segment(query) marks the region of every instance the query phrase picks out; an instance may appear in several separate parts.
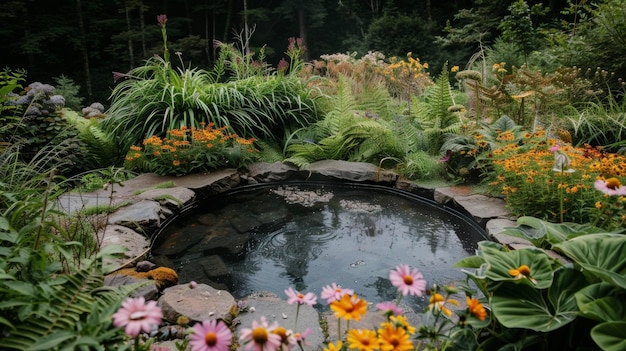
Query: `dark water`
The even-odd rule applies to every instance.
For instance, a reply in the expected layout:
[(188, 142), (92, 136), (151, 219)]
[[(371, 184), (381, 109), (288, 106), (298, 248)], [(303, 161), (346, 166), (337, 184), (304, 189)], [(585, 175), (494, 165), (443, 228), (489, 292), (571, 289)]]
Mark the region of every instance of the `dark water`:
[[(452, 212), (422, 201), (373, 188), (329, 187), (320, 188), (298, 185), (297, 189), (285, 188), (264, 189), (245, 192), (203, 205), (198, 208), (201, 212), (191, 214), (169, 226), (167, 231), (160, 233), (152, 254), (163, 257), (178, 271), (181, 281), (192, 280), (200, 282), (222, 284), (238, 299), (256, 291), (271, 291), (284, 298), (285, 288), (292, 287), (299, 291), (320, 293), (323, 286), (333, 282), (354, 290), (363, 298), (372, 303), (390, 300), (396, 297), (397, 291), (389, 282), (389, 271), (399, 264), (407, 264), (420, 270), (430, 286), (435, 283), (442, 285), (464, 278), (464, 274), (452, 266), (457, 260), (474, 254), (477, 242), (484, 239), (483, 233), (472, 223)], [(312, 203), (302, 203), (292, 197), (316, 192), (312, 197), (323, 201)], [(224, 237), (235, 240), (235, 249), (217, 241), (225, 241)], [(228, 272), (217, 275), (219, 265)], [(423, 306), (425, 301), (414, 299), (413, 303)]]

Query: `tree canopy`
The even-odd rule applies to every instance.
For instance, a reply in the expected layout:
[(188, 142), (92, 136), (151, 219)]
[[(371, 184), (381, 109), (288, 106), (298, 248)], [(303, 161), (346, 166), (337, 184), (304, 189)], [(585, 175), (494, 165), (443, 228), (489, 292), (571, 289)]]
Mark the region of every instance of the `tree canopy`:
[(405, 56), (408, 52), (428, 63), (436, 72), (446, 61), (453, 65), (464, 65), (476, 51), (502, 40), (513, 43), (525, 62), (532, 60), (534, 51), (543, 50), (551, 53), (555, 65), (564, 64), (593, 67), (602, 65), (622, 76), (626, 73), (625, 64), (619, 55), (624, 52), (626, 33), (626, 14), (622, 0), (552, 0), (548, 1), (500, 0), (467, 0), (445, 1), (417, 0), (309, 0), (305, 1), (281, 0), (254, 1), (250, 0), (195, 1), (185, 0), (96, 0), (84, 1), (13, 0), (0, 3), (0, 14), (3, 24), (0, 30), (1, 66), (12, 69), (26, 69), (29, 80), (49, 82), (63, 74), (81, 86), (81, 94), (89, 101), (106, 101), (113, 85), (111, 71), (125, 72), (143, 63), (145, 59), (163, 52), (161, 34), (155, 18), (162, 13), (167, 15), (168, 50), (173, 53), (180, 52), (182, 64), (201, 67), (210, 66), (215, 56), (214, 40), (239, 44), (240, 48), (254, 52), (263, 47), (267, 61), (275, 64), (283, 57), (290, 37), (303, 38), (307, 49), (305, 58), (314, 59), (323, 54), (335, 53), (379, 51), (388, 56)]

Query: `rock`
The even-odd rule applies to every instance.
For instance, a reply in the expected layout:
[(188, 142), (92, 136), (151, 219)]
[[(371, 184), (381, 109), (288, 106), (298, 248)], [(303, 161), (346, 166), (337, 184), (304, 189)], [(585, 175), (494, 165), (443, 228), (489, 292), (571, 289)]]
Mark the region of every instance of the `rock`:
[(122, 267), (131, 263), (136, 260), (139, 260), (147, 255), (149, 247), (149, 242), (146, 237), (126, 227), (118, 225), (108, 225), (96, 234), (97, 240), (100, 244), (101, 249), (108, 246), (117, 245), (125, 248), (124, 257), (106, 258), (104, 261), (105, 265), (113, 265), (117, 267)]
[(458, 187), (437, 188), (434, 193), (434, 200), (442, 204), (456, 208), (468, 213), (480, 224), (484, 227), (489, 220), (495, 218), (510, 218), (510, 213), (505, 207), (506, 204), (504, 200), (483, 195), (475, 194), (471, 194), (471, 188), (460, 186)]
[(194, 223), (190, 223), (183, 228), (175, 227), (169, 227), (158, 236), (161, 241), (153, 251), (155, 255), (175, 256), (181, 254), (192, 247), (197, 247), (197, 244), (209, 235), (208, 227)]
[(231, 227), (222, 227), (216, 226), (211, 228), (210, 228), (204, 238), (196, 245), (189, 249), (190, 253), (196, 252), (213, 253), (218, 253), (221, 255), (229, 257), (234, 257), (240, 255), (246, 248), (250, 235), (247, 233), (240, 233)]
[(337, 160), (322, 160), (310, 164), (302, 169), (302, 172), (309, 173), (311, 180), (317, 180), (319, 175), (340, 180), (363, 182), (386, 183), (394, 183), (398, 178), (398, 174), (378, 167), (370, 163), (358, 162), (352, 162)]
[(228, 288), (231, 283), (231, 277), (229, 268), (224, 262), (219, 255), (210, 255), (201, 258), (195, 259), (192, 264), (187, 264), (181, 267), (178, 272), (182, 281), (195, 281), (199, 283), (207, 284), (217, 289)]
[(265, 183), (269, 182), (282, 181), (295, 177), (298, 172), (298, 168), (280, 162), (270, 163), (261, 162), (259, 163), (254, 163), (248, 166), (247, 177), (252, 179), (256, 182)]
[(193, 290), (188, 283), (183, 285), (176, 285), (168, 288), (163, 291), (163, 295), (158, 299), (158, 304), (162, 309), (164, 319), (171, 323), (175, 323), (179, 316), (187, 316), (192, 323), (221, 318), (226, 318), (231, 321), (230, 312), (232, 307), (236, 305), (236, 302), (232, 295), (226, 291), (215, 289), (207, 284), (198, 284)]
[(158, 202), (146, 200), (143, 200), (121, 208), (110, 216), (108, 220), (108, 224), (113, 224), (125, 226), (145, 233), (151, 233), (160, 227), (161, 222), (165, 219), (167, 215), (171, 215), (171, 212), (167, 212), (162, 208)]
[(486, 230), (488, 235), (495, 238), (496, 235), (500, 233), (505, 229), (509, 227), (517, 227), (517, 222), (509, 219), (500, 218), (496, 218), (488, 221), (486, 225)]
[(114, 272), (109, 275), (113, 279), (117, 276), (125, 276), (132, 277), (136, 279), (147, 279), (154, 280), (156, 286), (160, 291), (168, 287), (178, 284), (178, 275), (173, 269), (165, 267), (159, 267), (154, 269), (147, 272), (139, 272), (134, 268), (124, 268)]
[(305, 350), (314, 349), (323, 344), (325, 339), (323, 331), (320, 324), (320, 318), (319, 314), (313, 307), (306, 305), (301, 305), (298, 312), (297, 326), (295, 317), (297, 309), (297, 305), (291, 305), (271, 292), (258, 292), (247, 296), (244, 300), (248, 307), (248, 312), (243, 312), (239, 314), (238, 319), (241, 323), (236, 326), (236, 334), (243, 328), (250, 328), (253, 320), (259, 321), (263, 315), (267, 319), (268, 323), (276, 322), (281, 326), (289, 330), (296, 332), (304, 332), (306, 328), (311, 328), (311, 334), (307, 337), (306, 341), (312, 347), (305, 347)]
[(147, 272), (151, 270), (156, 268), (156, 264), (153, 263), (149, 261), (141, 261), (136, 263), (136, 270), (139, 272)]
[(176, 210), (182, 207), (186, 204), (192, 201), (196, 194), (192, 190), (182, 187), (175, 187), (173, 188), (168, 188), (150, 189), (137, 195), (138, 198), (143, 199), (156, 201), (171, 210)]

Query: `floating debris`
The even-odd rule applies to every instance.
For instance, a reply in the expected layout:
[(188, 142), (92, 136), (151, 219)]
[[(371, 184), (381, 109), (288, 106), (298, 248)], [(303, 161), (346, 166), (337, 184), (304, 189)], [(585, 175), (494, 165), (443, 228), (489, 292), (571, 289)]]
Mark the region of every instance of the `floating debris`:
[(340, 200), (340, 205), (344, 208), (352, 212), (356, 212), (371, 213), (378, 212), (382, 210), (382, 206), (359, 201), (351, 200)]
[(365, 265), (365, 261), (363, 260), (358, 260), (350, 264), (350, 267), (354, 268), (358, 266)]
[(311, 207), (318, 203), (325, 203), (330, 201), (333, 197), (333, 193), (329, 192), (324, 192), (319, 190), (315, 191), (307, 191), (300, 189), (297, 187), (291, 187), (287, 186), (285, 187), (279, 187), (279, 188), (270, 190), (271, 192), (283, 197), (288, 204), (299, 204), (305, 207)]

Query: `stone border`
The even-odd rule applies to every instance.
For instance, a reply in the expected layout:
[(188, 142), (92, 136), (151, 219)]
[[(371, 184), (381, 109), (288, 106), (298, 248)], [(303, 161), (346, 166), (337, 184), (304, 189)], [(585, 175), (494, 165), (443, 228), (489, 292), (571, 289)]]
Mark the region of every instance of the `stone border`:
[[(242, 185), (298, 180), (303, 181), (346, 181), (382, 185), (412, 193), (454, 209), (471, 217), (484, 229), (489, 238), (507, 244), (510, 239), (498, 237), (497, 233), (506, 227), (516, 226), (515, 218), (506, 210), (504, 200), (474, 193), (469, 186), (433, 187), (405, 179), (393, 172), (368, 163), (327, 160), (311, 163), (308, 167), (300, 169), (283, 163), (256, 163), (249, 165), (247, 170), (222, 169), (203, 174), (195, 174), (179, 177), (144, 174), (120, 184), (115, 184), (91, 193), (66, 193), (58, 199), (58, 209), (70, 214), (85, 208), (104, 205), (124, 205), (100, 221), (106, 224), (105, 229), (96, 234), (97, 241), (103, 245), (122, 245), (129, 249), (125, 259), (120, 259), (109, 263), (121, 268), (131, 266), (144, 259), (149, 251), (150, 237), (159, 229), (165, 221), (186, 205), (202, 198), (222, 193)], [(173, 187), (163, 188), (158, 186), (172, 182)], [(520, 240), (512, 244), (527, 244)]]

